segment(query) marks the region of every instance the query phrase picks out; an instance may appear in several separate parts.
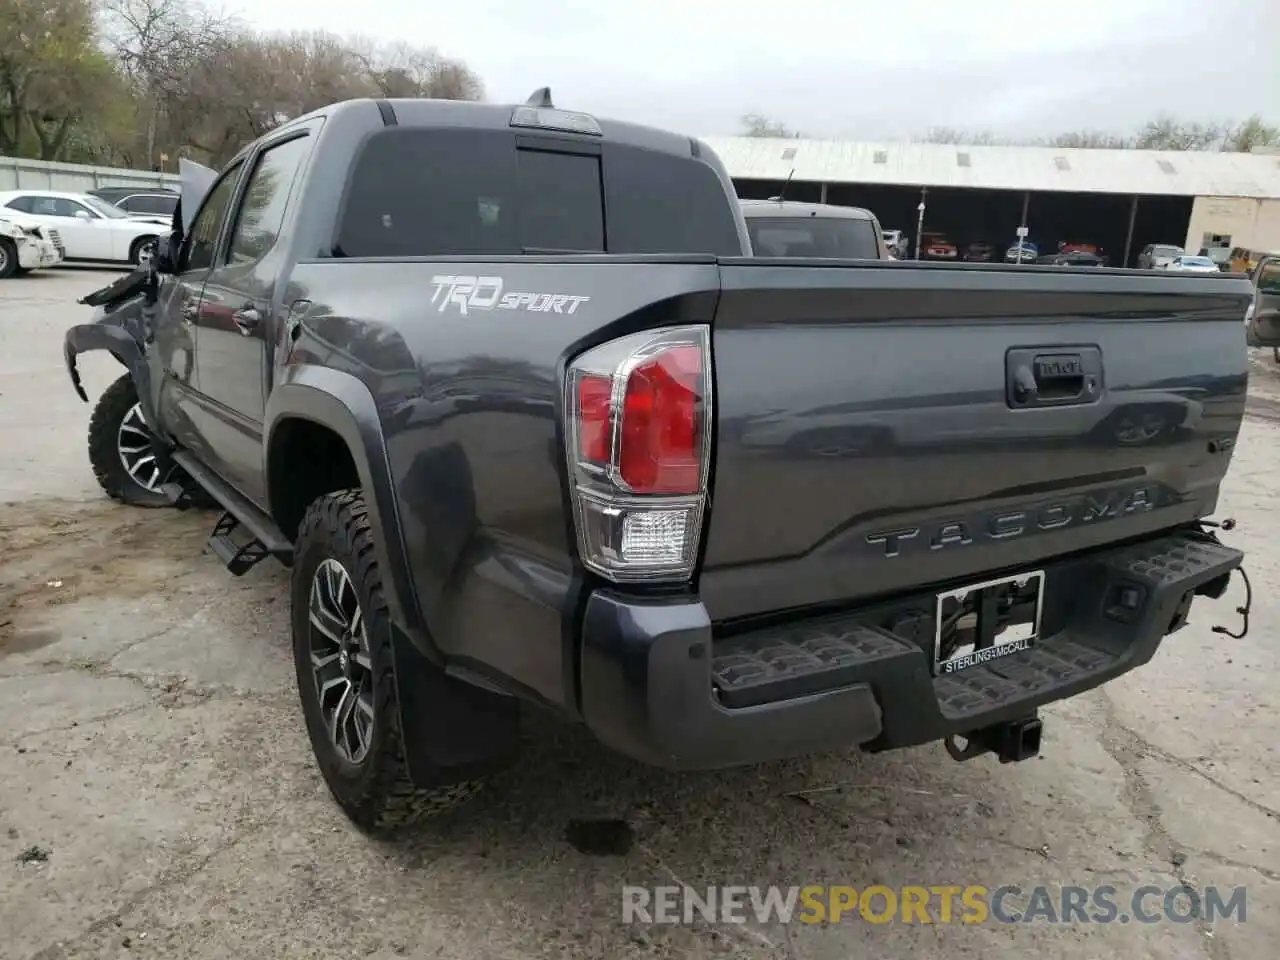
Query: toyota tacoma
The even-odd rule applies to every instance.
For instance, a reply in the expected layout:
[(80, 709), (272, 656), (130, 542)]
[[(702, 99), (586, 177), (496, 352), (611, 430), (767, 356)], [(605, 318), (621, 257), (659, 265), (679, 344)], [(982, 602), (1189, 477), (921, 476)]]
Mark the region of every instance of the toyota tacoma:
[(218, 174), (187, 162), (171, 232), (135, 272), (84, 299), (97, 313), (65, 334), (66, 367), (83, 400), (76, 355), (105, 348), (127, 369), (100, 399), (90, 426), (89, 459), (107, 494), (130, 504), (218, 507), (208, 546), (234, 576), (271, 557), (291, 568), (291, 638), (301, 707), (320, 771), (341, 808), (362, 828), (379, 831), (453, 806), (514, 756), (520, 703), (536, 703), (585, 726), (604, 744), (650, 765), (709, 769), (833, 749), (881, 751), (942, 741), (955, 758), (1024, 759), (1039, 750), (1041, 706), (1090, 690), (1145, 663), (1186, 620), (1195, 596), (1221, 597), (1242, 560), (1211, 521), (1244, 414), (1247, 372), (1243, 317), (1252, 292), (1247, 278), (953, 263), (752, 257), (747, 225), (722, 162), (698, 139), (556, 109), (546, 88), (516, 106), (421, 100), (350, 100), (289, 122), (249, 145)]

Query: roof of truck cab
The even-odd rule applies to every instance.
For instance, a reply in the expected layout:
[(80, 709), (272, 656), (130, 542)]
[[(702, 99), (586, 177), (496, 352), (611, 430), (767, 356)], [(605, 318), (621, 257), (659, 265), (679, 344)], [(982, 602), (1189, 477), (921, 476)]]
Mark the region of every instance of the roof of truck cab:
[(771, 217), (810, 217), (873, 220), (874, 216), (870, 211), (862, 208), (807, 202), (745, 199), (739, 201), (744, 217), (750, 218)]
[[(512, 129), (519, 133), (533, 135), (576, 136), (561, 131), (541, 130), (534, 128), (510, 128), (512, 111), (526, 104), (488, 104), (471, 101), (421, 99), (391, 99), (383, 101), (390, 104), (399, 124), (403, 126), (427, 126), (443, 124)], [(686, 157), (712, 153), (703, 143), (689, 136), (649, 126), (616, 120), (588, 113), (599, 125), (603, 133), (602, 140), (676, 154)], [(553, 109), (574, 113), (586, 113), (568, 103), (556, 105)]]
[[(340, 101), (297, 118), (277, 129), (283, 129), (319, 116), (332, 117), (346, 111), (368, 109), (375, 105), (381, 110), (389, 110), (395, 121), (387, 129), (439, 127), (508, 130), (522, 135), (563, 137), (582, 140), (621, 144), (684, 157), (692, 157), (717, 162), (719, 157), (702, 141), (693, 137), (639, 124), (619, 121), (588, 113), (600, 126), (603, 136), (599, 137), (556, 130), (511, 126), (512, 112), (525, 104), (497, 104), (472, 101), (419, 98), (382, 98)], [(586, 113), (569, 104), (557, 104), (553, 109), (571, 113)]]

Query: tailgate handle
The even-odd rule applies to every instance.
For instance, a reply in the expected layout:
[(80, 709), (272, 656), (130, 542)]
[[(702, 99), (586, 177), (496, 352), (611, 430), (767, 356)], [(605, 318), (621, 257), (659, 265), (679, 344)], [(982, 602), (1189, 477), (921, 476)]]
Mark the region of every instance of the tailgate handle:
[(1099, 348), (1091, 346), (1067, 349), (1040, 349), (1030, 348), (1010, 350), (1007, 356), (1007, 398), (1010, 406), (1018, 408), (1092, 403), (1099, 398), (1102, 380), (1102, 363)]
[(1082, 360), (1078, 354), (1059, 354), (1034, 358), (1033, 375), (1038, 395), (1043, 398), (1054, 396), (1065, 398), (1079, 397), (1085, 390), (1085, 378)]

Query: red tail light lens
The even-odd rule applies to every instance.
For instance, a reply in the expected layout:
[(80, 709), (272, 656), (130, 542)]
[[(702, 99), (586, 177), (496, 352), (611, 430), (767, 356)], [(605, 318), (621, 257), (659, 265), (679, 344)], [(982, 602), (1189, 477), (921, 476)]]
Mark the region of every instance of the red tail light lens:
[(693, 573), (706, 501), (710, 454), (711, 381), (710, 330), (703, 325), (636, 333), (591, 349), (571, 363), (568, 371), (567, 452), (580, 554), (586, 566), (615, 581), (686, 579)]
[(635, 368), (627, 378), (623, 406), (618, 467), (622, 479), (634, 492), (642, 494), (695, 494), (700, 490), (702, 452), (702, 350), (693, 344), (669, 347)]
[(578, 381), (578, 402), (579, 432), (582, 458), (594, 464), (605, 465), (611, 460), (611, 404), (612, 378), (605, 376), (583, 374)]

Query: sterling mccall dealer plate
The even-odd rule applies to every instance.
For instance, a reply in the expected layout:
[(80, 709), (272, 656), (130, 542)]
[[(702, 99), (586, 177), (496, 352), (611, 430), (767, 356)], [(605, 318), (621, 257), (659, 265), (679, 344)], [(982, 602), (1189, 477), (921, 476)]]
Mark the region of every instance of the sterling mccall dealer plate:
[(1038, 640), (1041, 619), (1045, 576), (1042, 570), (966, 586), (938, 594), (935, 621), (934, 674), (950, 674), (1029, 648)]

